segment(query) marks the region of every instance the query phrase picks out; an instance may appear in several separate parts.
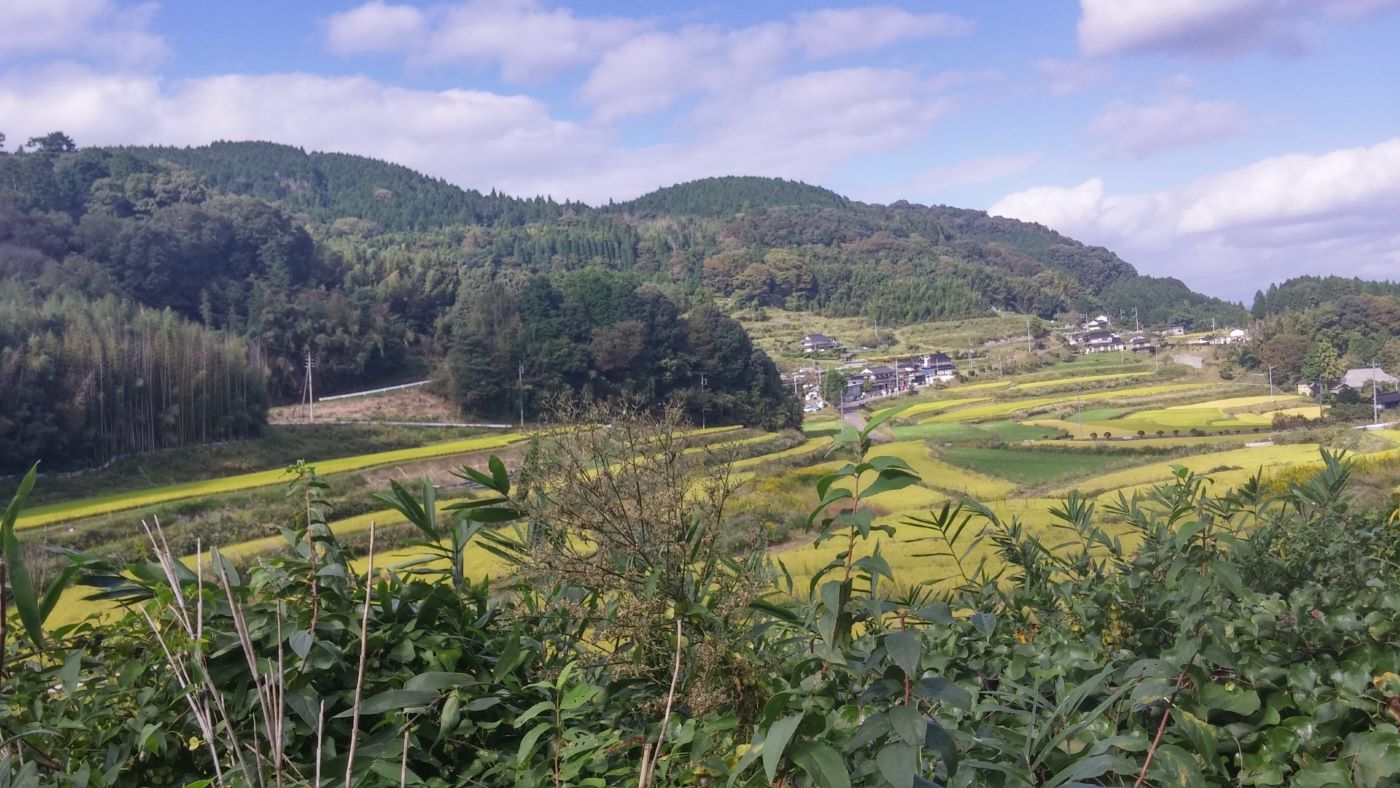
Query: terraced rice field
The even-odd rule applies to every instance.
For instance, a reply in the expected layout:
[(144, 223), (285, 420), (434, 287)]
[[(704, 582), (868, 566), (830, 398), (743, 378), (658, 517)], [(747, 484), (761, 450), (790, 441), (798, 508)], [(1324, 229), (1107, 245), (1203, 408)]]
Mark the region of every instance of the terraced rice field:
[(1061, 378), (1016, 384), (1015, 389), (1022, 391), (1026, 391), (1047, 388), (1053, 388), (1090, 383), (1125, 380), (1154, 375), (1153, 370), (1144, 371), (1080, 376), (1069, 378)]
[(975, 422), (1008, 417), (1014, 414), (1054, 405), (1083, 401), (1097, 401), (1151, 397), (1159, 395), (1199, 390), (1204, 387), (1198, 383), (1180, 383), (1091, 392), (1078, 395), (1073, 393), (1038, 397), (1014, 399), (985, 403), (947, 412), (941, 412), (925, 420), (933, 422)]
[(1120, 467), (1125, 463), (1125, 457), (1111, 454), (1098, 454), (1068, 450), (1038, 449), (1028, 450), (1000, 448), (954, 447), (942, 451), (940, 457), (959, 467), (985, 475), (1006, 479), (1021, 486), (1034, 486), (1068, 478), (1079, 478), (1093, 474), (1106, 472), (1109, 468)]
[[(1175, 465), (1210, 474), (1220, 486), (1240, 483), (1261, 468), (1272, 473), (1318, 464), (1318, 445), (1309, 443), (1244, 447), (1244, 442), (1269, 440), (1274, 414), (1312, 416), (1317, 406), (1297, 398), (1256, 395), (1257, 390), (1204, 378), (1134, 386), (1151, 371), (1140, 369), (1121, 370), (1094, 359), (1065, 365), (1057, 377), (1029, 376), (956, 386), (879, 410), (903, 409), (878, 432), (872, 454), (901, 457), (920, 474), (921, 483), (874, 498), (878, 522), (895, 527), (896, 537), (874, 540), (860, 549), (868, 552), (878, 543), (902, 585), (942, 581), (957, 574), (951, 559), (923, 554), (940, 551), (907, 519), (964, 497), (978, 500), (1003, 517), (1017, 516), (1031, 533), (1052, 546), (1064, 540), (1052, 527), (1048, 510), (1072, 489), (1101, 496), (1138, 491), (1171, 479)], [(796, 502), (815, 498), (810, 485), (843, 463), (824, 451), (843, 422), (825, 417), (804, 424), (807, 440), (789, 447), (776, 436), (746, 433), (715, 443), (766, 452), (735, 463), (743, 490), (767, 490)], [(202, 480), (37, 508), (20, 519), (22, 529), (167, 501), (285, 483), (281, 468), (216, 479)], [(326, 474), (505, 447), (524, 435), (492, 435), (416, 448), (319, 462), (317, 471)], [(800, 584), (845, 545), (811, 546), (809, 537), (777, 554)], [(393, 511), (374, 511), (331, 523), (340, 536), (359, 536), (374, 522), (381, 526), (401, 525), (402, 519)], [(270, 535), (227, 546), (223, 552), (240, 561), (282, 549), (282, 537)], [(399, 566), (422, 556), (422, 548), (392, 546), (376, 554), (376, 566)], [(479, 547), (470, 553), (470, 575), (502, 575), (507, 567)], [(1070, 418), (1026, 418), (1026, 414), (1078, 402), (1092, 405)], [(68, 622), (94, 610), (90, 604), (66, 596), (55, 618)], [(1400, 431), (1378, 431), (1388, 446), (1372, 450), (1368, 457), (1400, 456)], [(1123, 386), (1075, 394), (1059, 390), (1076, 382)], [(971, 562), (992, 554), (985, 544), (968, 557)], [(1241, 434), (1186, 436), (1190, 430)], [(1147, 437), (1121, 440), (1142, 431)]]
[[(262, 471), (117, 493), (109, 495), (36, 507), (25, 512), (17, 521), (17, 529), (24, 529), (188, 498), (210, 496), (285, 483), (288, 479), (285, 467)], [(319, 475), (327, 475), (393, 464), (496, 449), (524, 439), (526, 435), (506, 433), (426, 445), (419, 447), (326, 460), (314, 464)]]

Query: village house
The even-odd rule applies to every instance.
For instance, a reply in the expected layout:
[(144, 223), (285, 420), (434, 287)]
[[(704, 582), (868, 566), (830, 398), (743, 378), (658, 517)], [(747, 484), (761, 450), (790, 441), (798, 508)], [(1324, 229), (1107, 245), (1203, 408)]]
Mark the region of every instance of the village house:
[(1375, 404), (1381, 411), (1394, 410), (1400, 407), (1400, 391), (1389, 391), (1375, 394)]
[(957, 369), (951, 357), (943, 353), (933, 353), (923, 357), (921, 370), (926, 382), (937, 380), (944, 382), (949, 382), (956, 379)]
[(1110, 320), (1108, 316), (1101, 314), (1096, 317), (1085, 322), (1081, 327), (1087, 331), (1092, 331), (1105, 328), (1110, 325)]
[(839, 343), (826, 335), (819, 333), (812, 333), (803, 337), (800, 344), (803, 352), (808, 353), (834, 350), (840, 347)]
[(1156, 346), (1146, 337), (1142, 335), (1135, 335), (1128, 341), (1128, 348), (1131, 352), (1143, 354), (1152, 354), (1156, 352)]
[(846, 399), (856, 399), (872, 395), (884, 395), (895, 391), (898, 374), (895, 368), (885, 365), (876, 365), (862, 368), (858, 371), (850, 373), (847, 378), (847, 390), (845, 395)]
[(1121, 337), (1117, 333), (1102, 330), (1088, 332), (1080, 337), (1080, 343), (1083, 347), (1083, 353), (1088, 354), (1124, 349), (1124, 344)]
[(1363, 388), (1369, 390), (1374, 383), (1377, 387), (1394, 389), (1400, 382), (1396, 377), (1387, 373), (1379, 367), (1351, 369), (1344, 374), (1341, 384), (1348, 388), (1359, 390)]
[(1185, 327), (1179, 325), (1177, 326), (1173, 326), (1162, 332), (1163, 336), (1183, 336), (1186, 332)]

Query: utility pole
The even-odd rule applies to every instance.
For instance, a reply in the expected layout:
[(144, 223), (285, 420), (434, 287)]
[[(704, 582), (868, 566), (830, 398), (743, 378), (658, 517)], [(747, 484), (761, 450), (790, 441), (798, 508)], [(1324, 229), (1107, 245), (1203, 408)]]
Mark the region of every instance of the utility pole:
[(1378, 376), (1381, 370), (1378, 366), (1377, 361), (1373, 359), (1372, 366), (1373, 402), (1373, 425), (1379, 425), (1378, 387)]
[(1028, 353), (1033, 353), (1033, 345), (1031, 331), (1031, 320), (1029, 314), (1026, 319), (1027, 333)]
[(307, 407), (308, 422), (314, 422), (314, 395), (312, 370), (314, 365), (314, 360), (308, 347), (305, 359), (305, 381), (304, 385), (305, 403)]
[(524, 426), (524, 412), (523, 389), (523, 360), (518, 365), (518, 394), (519, 416), (519, 427), (523, 432)]
[(1133, 314), (1135, 325), (1135, 332), (1140, 332), (1140, 328), (1139, 311), (1137, 306), (1133, 306)]
[(707, 380), (705, 375), (702, 373), (700, 377), (701, 397), (702, 425), (702, 431), (706, 426), (706, 397), (705, 392)]
[(1271, 402), (1275, 397), (1275, 391), (1273, 379), (1272, 374), (1274, 367), (1269, 365), (1268, 370), (1268, 378), (1270, 389), (1270, 394)]

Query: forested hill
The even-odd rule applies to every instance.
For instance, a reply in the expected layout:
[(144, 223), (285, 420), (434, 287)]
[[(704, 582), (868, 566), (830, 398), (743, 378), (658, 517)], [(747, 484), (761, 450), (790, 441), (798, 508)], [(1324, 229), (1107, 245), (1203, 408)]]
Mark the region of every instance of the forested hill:
[(627, 202), (608, 206), (608, 210), (650, 217), (668, 214), (710, 216), (715, 217), (731, 216), (752, 207), (769, 208), (780, 206), (808, 206), (846, 208), (852, 205), (850, 200), (830, 190), (800, 182), (782, 179), (751, 176), (719, 176), (664, 187)]
[(1109, 250), (1084, 245), (1042, 226), (944, 206), (864, 204), (819, 187), (784, 179), (737, 176), (707, 178), (663, 188), (627, 202), (594, 208), (542, 198), (523, 199), (462, 189), (403, 167), (361, 156), (304, 152), (300, 148), (264, 142), (223, 142), (197, 148), (139, 147), (112, 149), (151, 164), (167, 163), (191, 170), (217, 191), (272, 200), (325, 226), (327, 234), (382, 236), (370, 244), (437, 246), (441, 255), (465, 255), (470, 268), (548, 272), (600, 264), (697, 291), (703, 288), (743, 306), (779, 306), (837, 316), (864, 316), (891, 324), (967, 316), (1007, 310), (1051, 316), (1063, 311), (1100, 312), (1126, 317), (1136, 308), (1143, 322), (1203, 321), (1241, 322), (1248, 316), (1241, 307), (1196, 293), (1176, 279), (1144, 277)]
[(1338, 380), (1345, 369), (1376, 366), (1392, 371), (1400, 368), (1400, 282), (1382, 282), (1332, 276), (1302, 276), (1285, 281), (1255, 295), (1252, 310), (1255, 318), (1252, 343), (1238, 348), (1237, 361), (1246, 368), (1272, 368), (1276, 377), (1283, 380)]
[(253, 141), (247, 142), (220, 142), (198, 147), (116, 147), (109, 150), (125, 153), (151, 163), (168, 162), (198, 173), (210, 186), (224, 193), (270, 199), (325, 223), (342, 218), (366, 219), (388, 230), (421, 230), (455, 224), (519, 224), (555, 219), (565, 207), (545, 197), (524, 199), (460, 188), (441, 179), (428, 177), (407, 167), (367, 157), (337, 153), (307, 152), (295, 146)]

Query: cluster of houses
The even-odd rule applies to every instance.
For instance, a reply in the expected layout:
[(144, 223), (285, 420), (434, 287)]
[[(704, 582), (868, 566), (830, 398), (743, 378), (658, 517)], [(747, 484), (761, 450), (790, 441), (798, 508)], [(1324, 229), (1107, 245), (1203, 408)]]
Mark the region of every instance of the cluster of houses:
[[(1144, 354), (1156, 354), (1160, 343), (1143, 333), (1133, 333), (1126, 338), (1112, 330), (1110, 318), (1104, 314), (1081, 323), (1079, 330), (1066, 333), (1064, 337), (1068, 344), (1086, 354), (1091, 354), (1112, 351), (1127, 351)], [(1187, 340), (1187, 345), (1228, 345), (1246, 341), (1250, 338), (1245, 330), (1237, 328), (1229, 331), (1215, 332)], [(1160, 333), (1162, 338), (1185, 335), (1185, 327), (1175, 326)]]
[(1348, 369), (1339, 382), (1323, 383), (1305, 381), (1298, 383), (1297, 391), (1300, 396), (1315, 397), (1323, 390), (1335, 395), (1346, 389), (1356, 390), (1364, 395), (1370, 393), (1378, 410), (1389, 410), (1400, 408), (1400, 379), (1378, 367)]
[(943, 353), (933, 353), (918, 357), (897, 360), (891, 364), (854, 367), (847, 371), (847, 388), (845, 397), (848, 401), (870, 396), (882, 396), (925, 386), (951, 382), (956, 379), (957, 369), (951, 357)]
[[(884, 396), (916, 388), (954, 381), (958, 373), (956, 365), (951, 357), (944, 353), (931, 353), (897, 360), (884, 364), (848, 363), (838, 369), (846, 378), (845, 401)], [(821, 397), (821, 378), (824, 373), (819, 366), (801, 368), (783, 379), (804, 397), (804, 408), (812, 411), (819, 410), (826, 404)], [(813, 333), (803, 337), (800, 343), (803, 353), (817, 353), (842, 349), (842, 344), (825, 334)]]
[(1085, 354), (1090, 354), (1113, 351), (1128, 351), (1145, 354), (1155, 354), (1158, 348), (1157, 344), (1144, 334), (1133, 334), (1126, 340), (1118, 333), (1110, 329), (1111, 321), (1106, 315), (1100, 315), (1082, 324), (1079, 331), (1071, 332), (1064, 335), (1065, 340), (1071, 347), (1075, 347)]

